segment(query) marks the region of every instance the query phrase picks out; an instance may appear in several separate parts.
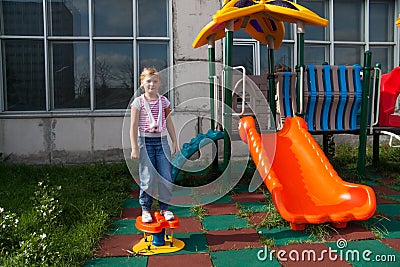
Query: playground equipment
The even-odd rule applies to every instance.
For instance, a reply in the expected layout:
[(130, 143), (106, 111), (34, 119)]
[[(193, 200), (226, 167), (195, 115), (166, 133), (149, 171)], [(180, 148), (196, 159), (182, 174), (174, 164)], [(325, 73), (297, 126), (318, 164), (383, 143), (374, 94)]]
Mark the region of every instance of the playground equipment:
[[(270, 192), (275, 206), (282, 217), (290, 223), (290, 227), (294, 230), (304, 230), (307, 223), (316, 224), (328, 222), (332, 222), (335, 228), (345, 228), (348, 221), (369, 219), (375, 212), (375, 193), (370, 187), (346, 182), (341, 179), (331, 165), (318, 144), (307, 130), (307, 125), (304, 119), (296, 116), (286, 118), (284, 126), (280, 131), (275, 134), (258, 134), (252, 117), (245, 117), (240, 120), (240, 133), (242, 140), (248, 144), (252, 156), (264, 181)], [(268, 150), (272, 143), (271, 138), (276, 139), (277, 146), (275, 155), (271, 155)], [(330, 190), (321, 190), (325, 188)]]
[[(133, 246), (133, 251), (138, 254), (143, 255), (152, 255), (164, 253), (170, 253), (178, 251), (184, 248), (185, 245), (183, 241), (180, 240), (173, 237), (173, 233), (174, 229), (179, 228), (179, 219), (176, 215), (173, 221), (169, 221), (165, 220), (164, 216), (159, 213), (160, 212), (156, 212), (152, 215), (153, 219), (153, 223), (143, 223), (140, 216), (137, 217), (136, 222), (136, 228), (143, 232), (144, 236), (138, 243)], [(171, 234), (169, 235), (166, 233), (166, 229), (171, 229)]]
[[(293, 230), (302, 230), (307, 223), (318, 223), (331, 222), (335, 227), (344, 228), (349, 220), (364, 220), (369, 218), (375, 213), (376, 203), (374, 191), (370, 187), (344, 182), (336, 173), (321, 149), (309, 132), (320, 133), (328, 131), (356, 131), (360, 137), (358, 170), (362, 175), (365, 168), (365, 157), (368, 114), (368, 96), (370, 88), (371, 66), (371, 53), (367, 51), (364, 62), (366, 67), (356, 66), (352, 67), (340, 66), (304, 66), (304, 33), (306, 24), (321, 26), (326, 26), (328, 21), (300, 5), (287, 1), (267, 1), (234, 0), (225, 2), (223, 8), (213, 16), (213, 21), (204, 27), (193, 43), (193, 47), (199, 47), (208, 43), (210, 67), (210, 77), (215, 75), (212, 65), (215, 41), (224, 37), (221, 28), (225, 28), (225, 40), (224, 63), (229, 70), (232, 60), (233, 32), (242, 28), (255, 39), (268, 46), (269, 71), (268, 80), (268, 98), (273, 120), (277, 121), (278, 132), (259, 135), (256, 131), (254, 121), (250, 116), (240, 119), (239, 134), (243, 141), (247, 142), (252, 156), (263, 179), (273, 197), (274, 203), (283, 218), (289, 221)], [(283, 35), (280, 25), (284, 22), (297, 23), (298, 62), (295, 73), (279, 73), (275, 76), (273, 50), (279, 48)], [(224, 162), (230, 156), (228, 135), (232, 132), (232, 115), (227, 112), (223, 114), (224, 142)], [(232, 108), (232, 73), (228, 70), (223, 73), (224, 86), (223, 90), (224, 104)], [(274, 155), (269, 149), (276, 138), (276, 151)], [(275, 77), (278, 78), (278, 94), (275, 90)], [(329, 187), (329, 193), (320, 189)], [(210, 97), (214, 96), (211, 84)], [(215, 109), (211, 101), (211, 113)], [(276, 99), (280, 108), (277, 113)], [(285, 124), (279, 125), (282, 118)], [(361, 70), (364, 76), (361, 81)]]

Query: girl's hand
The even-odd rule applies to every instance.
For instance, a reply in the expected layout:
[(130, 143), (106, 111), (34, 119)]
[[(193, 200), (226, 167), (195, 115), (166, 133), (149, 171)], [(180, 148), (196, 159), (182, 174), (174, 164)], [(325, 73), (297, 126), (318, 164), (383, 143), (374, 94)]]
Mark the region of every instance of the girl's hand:
[(172, 156), (176, 156), (175, 155), (179, 150), (179, 148), (177, 142), (173, 142), (172, 144), (171, 151)]
[(132, 148), (131, 157), (131, 159), (138, 159), (140, 158), (139, 154), (140, 156), (138, 148)]

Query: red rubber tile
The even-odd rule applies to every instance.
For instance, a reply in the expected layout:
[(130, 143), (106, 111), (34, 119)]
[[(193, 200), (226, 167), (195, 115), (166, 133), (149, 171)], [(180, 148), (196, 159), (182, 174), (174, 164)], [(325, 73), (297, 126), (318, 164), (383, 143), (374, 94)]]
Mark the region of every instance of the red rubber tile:
[(209, 204), (204, 206), (204, 207), (207, 211), (208, 215), (218, 215), (235, 214), (239, 211), (235, 204), (236, 203), (225, 203), (223, 204)]
[(377, 195), (382, 194), (387, 195), (391, 195), (400, 194), (400, 192), (386, 187), (384, 186), (376, 185), (372, 185), (374, 186), (371, 186), (374, 190)]
[(134, 220), (139, 216), (141, 215), (141, 208), (126, 208), (122, 210), (121, 215), (121, 216), (116, 219), (118, 220), (122, 220), (126, 219), (130, 220)]
[(255, 230), (250, 228), (244, 228), (237, 230), (224, 230), (210, 231), (205, 234), (208, 243), (211, 251), (230, 250), (235, 249), (242, 249), (250, 247), (264, 247), (260, 240), (259, 236)]
[(364, 228), (359, 225), (350, 222), (345, 229), (336, 229), (337, 232), (338, 230), (338, 234), (334, 234), (326, 241), (336, 241), (342, 238), (348, 241), (353, 240), (374, 239), (375, 239), (375, 235), (371, 232)]
[(140, 189), (133, 189), (132, 191), (131, 189), (130, 197), (133, 198), (139, 198)]
[(193, 217), (180, 217), (179, 219), (180, 227), (174, 230), (175, 233), (183, 233), (198, 232), (202, 232), (202, 226), (200, 222), (201, 221), (199, 221)]
[(99, 242), (98, 248), (95, 252), (95, 256), (100, 257), (116, 257), (127, 256), (131, 256), (133, 255), (127, 251), (132, 251), (132, 247), (139, 242), (143, 235), (117, 235), (113, 236), (107, 236)]
[(400, 251), (400, 238), (395, 238), (393, 239), (385, 239), (381, 240), (381, 242), (398, 251)]
[(188, 254), (176, 255), (160, 256), (156, 255), (148, 258), (147, 267), (172, 267), (185, 266), (196, 267), (213, 266), (211, 259), (209, 254), (203, 253), (196, 254)]
[(231, 196), (231, 197), (234, 202), (266, 202), (266, 197), (263, 193), (259, 192), (248, 192), (244, 193), (240, 193), (232, 195)]
[(308, 266), (348, 266), (352, 266), (352, 265), (340, 259), (339, 255), (329, 251), (329, 247), (322, 243), (314, 243), (312, 244), (294, 244), (276, 248), (279, 263), (280, 262), (283, 266)]
[(377, 195), (376, 204), (397, 204), (398, 202), (391, 200), (386, 199), (379, 196), (378, 197)]

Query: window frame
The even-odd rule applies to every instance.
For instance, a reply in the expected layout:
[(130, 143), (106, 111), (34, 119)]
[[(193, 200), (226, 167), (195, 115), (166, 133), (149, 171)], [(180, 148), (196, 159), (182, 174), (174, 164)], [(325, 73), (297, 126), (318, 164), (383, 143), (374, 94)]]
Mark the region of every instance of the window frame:
[[(73, 117), (80, 116), (84, 117), (97, 116), (123, 116), (126, 112), (126, 108), (116, 109), (96, 109), (95, 99), (94, 68), (95, 61), (94, 46), (96, 41), (130, 41), (132, 45), (134, 81), (133, 89), (135, 93), (138, 89), (138, 82), (141, 69), (138, 69), (139, 59), (137, 54), (138, 42), (145, 40), (147, 41), (166, 42), (168, 51), (166, 59), (168, 67), (173, 67), (173, 42), (174, 38), (172, 21), (173, 13), (172, 0), (167, 0), (167, 36), (163, 37), (137, 37), (138, 31), (137, 26), (138, 18), (137, 9), (138, 1), (132, 0), (132, 12), (133, 16), (132, 21), (132, 35), (127, 37), (106, 37), (94, 36), (94, 0), (88, 0), (88, 17), (89, 23), (88, 36), (50, 36), (50, 31), (51, 15), (50, 4), (48, 0), (42, 0), (43, 18), (43, 23), (44, 33), (40, 36), (26, 36), (8, 35), (0, 34), (0, 49), (1, 53), (0, 60), (0, 97), (0, 117), (27, 117)], [(45, 68), (44, 66), (46, 106), (45, 110), (19, 111), (12, 111), (6, 110), (6, 104), (5, 85), (3, 40), (8, 40), (10, 39), (23, 39), (42, 40), (44, 45), (44, 56)], [(54, 81), (50, 80), (52, 76), (50, 72), (52, 63), (50, 47), (51, 42), (66, 41), (70, 42), (81, 41), (89, 41), (89, 65), (90, 87), (90, 103), (88, 107), (82, 108), (76, 108), (54, 109), (54, 88), (52, 85)], [(171, 107), (174, 107), (173, 95), (171, 92), (170, 97)], [(173, 84), (173, 75), (170, 71), (169, 75), (169, 79)]]
[[(370, 3), (375, 0), (367, 0), (363, 3), (364, 7), (363, 11), (364, 20), (362, 23), (363, 31), (362, 35), (365, 40), (357, 41), (338, 41), (334, 39), (334, 21), (333, 23), (334, 15), (334, 0), (326, 0), (327, 4), (327, 14), (330, 21), (328, 25), (326, 40), (307, 40), (307, 32), (305, 32), (305, 44), (326, 46), (328, 54), (326, 61), (331, 64), (335, 64), (335, 45), (350, 45), (363, 46), (362, 52), (368, 50), (372, 47), (392, 47), (393, 51), (393, 66), (388, 66), (389, 70), (390, 70), (399, 65), (400, 61), (400, 31), (394, 25), (394, 41), (378, 42), (369, 41), (369, 30), (370, 26), (369, 22), (370, 18), (370, 9), (369, 11)], [(298, 45), (296, 35), (295, 25), (292, 25), (292, 34), (291, 39), (284, 39), (282, 43), (289, 43), (293, 44), (293, 62), (291, 62), (291, 68), (293, 68), (297, 61), (297, 49)], [(257, 41), (250, 38), (246, 39), (242, 38), (234, 38), (234, 46), (243, 43), (244, 46), (248, 42), (253, 41), (258, 43), (258, 48), (261, 44)], [(259, 64), (254, 71), (255, 74), (259, 74), (262, 56), (259, 54), (255, 56), (258, 60), (252, 59)], [(394, 15), (398, 14), (400, 9), (400, 1), (394, 1)], [(363, 60), (363, 55), (360, 55), (361, 60)], [(392, 21), (393, 25), (396, 22)], [(363, 62), (359, 62), (361, 65)]]

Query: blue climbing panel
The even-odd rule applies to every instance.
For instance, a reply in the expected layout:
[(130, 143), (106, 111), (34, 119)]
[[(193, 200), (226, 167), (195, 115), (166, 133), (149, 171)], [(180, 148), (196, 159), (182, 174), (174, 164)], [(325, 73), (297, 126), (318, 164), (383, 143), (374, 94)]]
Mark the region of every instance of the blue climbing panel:
[(184, 144), (182, 149), (176, 154), (172, 161), (172, 181), (176, 181), (179, 172), (181, 168), (190, 157), (204, 146), (214, 141), (224, 138), (224, 132), (220, 131), (215, 131), (210, 129), (206, 134), (199, 134), (188, 143)]

